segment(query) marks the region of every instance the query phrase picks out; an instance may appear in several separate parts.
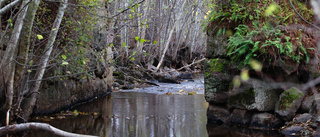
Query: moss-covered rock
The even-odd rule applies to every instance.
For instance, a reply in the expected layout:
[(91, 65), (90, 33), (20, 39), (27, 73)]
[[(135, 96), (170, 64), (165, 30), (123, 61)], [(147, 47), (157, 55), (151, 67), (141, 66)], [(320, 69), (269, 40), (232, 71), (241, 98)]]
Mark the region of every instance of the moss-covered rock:
[(232, 80), (229, 69), (229, 64), (230, 62), (226, 60), (218, 58), (214, 59), (212, 59), (208, 61), (205, 65), (205, 97), (208, 102), (217, 103), (225, 103), (227, 100), (228, 94), (227, 94)]
[(283, 119), (287, 121), (292, 120), (295, 115), (295, 114), (299, 108), (304, 97), (304, 96), (303, 92), (298, 89), (294, 87), (283, 92), (280, 96), (280, 98), (276, 105), (275, 112), (280, 115)]
[(240, 86), (240, 90), (244, 90), (245, 91), (239, 94), (234, 94), (231, 92), (229, 92), (228, 107), (230, 108), (234, 108), (251, 110), (266, 111), (270, 111), (274, 109), (276, 104), (278, 100), (278, 98), (281, 92), (279, 90), (270, 88), (266, 83), (258, 81), (253, 81), (241, 87)]

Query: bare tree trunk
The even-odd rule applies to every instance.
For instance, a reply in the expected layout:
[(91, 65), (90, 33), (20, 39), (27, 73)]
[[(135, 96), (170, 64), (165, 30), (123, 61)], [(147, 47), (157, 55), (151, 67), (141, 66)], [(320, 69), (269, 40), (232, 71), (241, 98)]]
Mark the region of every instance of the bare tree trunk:
[(44, 56), (43, 54), (40, 60), (39, 68), (36, 73), (35, 78), (36, 81), (31, 85), (31, 89), (29, 91), (27, 96), (24, 100), (21, 107), (23, 112), (22, 115), (22, 120), (27, 121), (29, 117), (32, 113), (33, 108), (36, 102), (39, 88), (41, 83), (41, 80), (44, 74), (49, 58), (53, 48), (53, 44), (56, 38), (62, 19), (64, 15), (65, 10), (67, 6), (68, 0), (65, 0), (60, 6), (55, 20), (49, 36), (48, 43), (46, 44)]

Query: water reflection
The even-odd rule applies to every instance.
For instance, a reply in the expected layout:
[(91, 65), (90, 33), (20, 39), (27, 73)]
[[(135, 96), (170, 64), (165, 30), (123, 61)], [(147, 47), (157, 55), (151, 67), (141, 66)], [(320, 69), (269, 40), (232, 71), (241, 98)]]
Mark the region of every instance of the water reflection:
[[(94, 135), (105, 137), (209, 137), (247, 137), (249, 136), (254, 137), (258, 136), (265, 137), (283, 136), (275, 131), (263, 131), (244, 128), (234, 127), (223, 125), (220, 126), (207, 124), (206, 110), (208, 104), (205, 102), (203, 94), (196, 94), (191, 96), (187, 95), (181, 95), (175, 94), (171, 95), (134, 92), (114, 92), (109, 96), (94, 101), (88, 104), (81, 105), (80, 107), (74, 108), (80, 112), (88, 112), (89, 115), (70, 116), (69, 118), (61, 119), (56, 119), (45, 122), (69, 132)], [(26, 136), (42, 137), (45, 136), (55, 136), (50, 133), (41, 131), (36, 132), (29, 132)], [(94, 114), (98, 112), (98, 116)]]
[[(207, 104), (204, 99), (203, 94), (199, 94), (190, 96), (186, 95), (171, 95), (146, 93), (128, 92), (114, 92), (108, 97), (103, 98), (77, 108), (78, 111), (85, 112), (97, 112), (101, 115), (94, 115), (80, 116), (64, 119), (46, 122), (56, 127), (70, 132), (103, 136), (107, 137), (111, 136), (116, 137), (174, 137), (206, 137), (207, 135), (206, 125), (207, 121), (206, 114), (206, 110)], [(34, 136), (41, 136), (46, 135), (47, 137), (49, 133), (41, 132), (31, 133)]]

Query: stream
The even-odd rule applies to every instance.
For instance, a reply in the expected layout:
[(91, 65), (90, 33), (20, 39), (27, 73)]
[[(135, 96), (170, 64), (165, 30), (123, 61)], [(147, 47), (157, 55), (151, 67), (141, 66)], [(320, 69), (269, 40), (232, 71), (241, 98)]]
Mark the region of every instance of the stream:
[[(35, 118), (33, 121), (49, 123), (53, 126), (66, 131), (75, 133), (101, 136), (108, 137), (206, 137), (210, 136), (215, 137), (231, 137), (260, 136), (264, 137), (273, 136), (282, 136), (273, 130), (268, 132), (244, 128), (213, 125), (207, 124), (206, 112), (208, 105), (204, 98), (204, 94), (203, 79), (196, 79), (194, 82), (190, 81), (185, 81), (180, 84), (157, 83), (159, 86), (128, 90), (113, 91), (110, 95), (79, 106), (71, 110), (71, 115), (61, 115), (54, 117), (48, 116), (44, 118)], [(41, 137), (46, 136), (54, 136), (53, 134), (43, 131), (33, 131), (23, 134), (27, 136)]]

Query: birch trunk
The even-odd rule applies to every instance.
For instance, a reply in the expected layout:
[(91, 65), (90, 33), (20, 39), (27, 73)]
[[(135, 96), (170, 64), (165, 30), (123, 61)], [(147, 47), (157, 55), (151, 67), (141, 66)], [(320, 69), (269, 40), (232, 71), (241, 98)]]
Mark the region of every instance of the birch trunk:
[(45, 47), (45, 52), (42, 56), (40, 60), (39, 68), (36, 73), (35, 76), (35, 80), (36, 80), (31, 87), (28, 94), (29, 94), (23, 101), (22, 105), (21, 103), (21, 108), (23, 112), (22, 115), (22, 120), (27, 121), (32, 112), (34, 106), (36, 102), (39, 88), (41, 83), (41, 80), (44, 74), (49, 58), (53, 48), (53, 44), (56, 38), (62, 19), (64, 15), (65, 10), (67, 6), (68, 0), (65, 0), (60, 6), (55, 20), (49, 36), (48, 42)]

